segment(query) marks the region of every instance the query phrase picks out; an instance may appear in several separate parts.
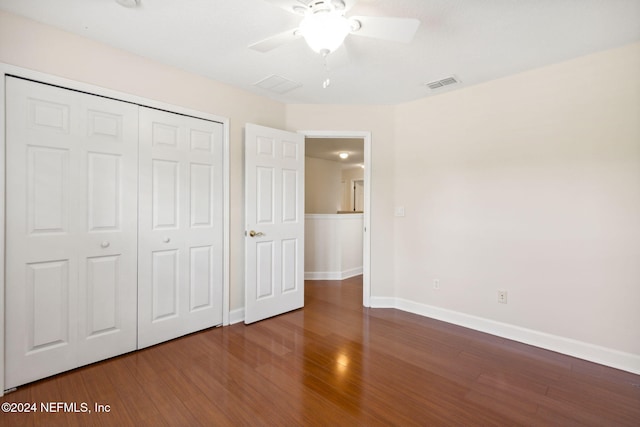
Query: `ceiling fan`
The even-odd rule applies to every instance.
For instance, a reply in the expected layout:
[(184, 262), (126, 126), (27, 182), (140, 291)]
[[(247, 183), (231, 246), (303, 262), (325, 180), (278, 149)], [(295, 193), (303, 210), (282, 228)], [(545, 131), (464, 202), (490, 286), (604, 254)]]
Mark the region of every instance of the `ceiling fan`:
[(272, 36), (250, 45), (251, 49), (265, 53), (300, 37), (304, 37), (308, 45), (315, 51), (325, 57), (340, 47), (348, 34), (404, 43), (409, 43), (413, 38), (420, 24), (419, 20), (411, 18), (360, 16), (345, 17), (345, 13), (352, 7), (356, 0), (292, 0), (265, 0), (290, 12), (304, 16), (298, 28), (291, 29)]

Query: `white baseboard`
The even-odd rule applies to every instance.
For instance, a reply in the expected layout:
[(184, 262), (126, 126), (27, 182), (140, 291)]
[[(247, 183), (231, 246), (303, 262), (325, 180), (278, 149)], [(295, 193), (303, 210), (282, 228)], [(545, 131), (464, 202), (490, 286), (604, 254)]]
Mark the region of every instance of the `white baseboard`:
[(351, 269), (342, 271), (330, 272), (309, 272), (305, 271), (304, 276), (304, 280), (344, 280), (348, 278), (363, 274), (363, 266)]
[(245, 316), (244, 312), (244, 308), (238, 308), (240, 309), (231, 310), (229, 313), (229, 324), (232, 325), (238, 323), (244, 322)]
[(393, 297), (370, 297), (371, 308), (393, 308), (446, 322), (509, 339), (553, 351), (637, 374), (640, 374), (640, 355), (631, 354), (608, 348), (567, 338), (529, 329), (470, 315), (463, 313)]
[(396, 305), (396, 297), (378, 297), (370, 296), (370, 308), (398, 308)]
[(304, 277), (305, 280), (341, 280), (341, 272), (305, 272)]

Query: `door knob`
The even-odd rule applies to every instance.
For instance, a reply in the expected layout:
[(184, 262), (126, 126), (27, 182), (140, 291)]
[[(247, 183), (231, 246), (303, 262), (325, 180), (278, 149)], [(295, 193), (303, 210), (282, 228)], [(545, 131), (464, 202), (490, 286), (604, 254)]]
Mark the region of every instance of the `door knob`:
[(100, 246), (103, 248), (106, 248), (110, 246), (110, 243), (107, 241), (103, 241)]
[(252, 237), (257, 237), (264, 236), (264, 233), (260, 232), (257, 232), (253, 230), (252, 229), (249, 233), (249, 236)]

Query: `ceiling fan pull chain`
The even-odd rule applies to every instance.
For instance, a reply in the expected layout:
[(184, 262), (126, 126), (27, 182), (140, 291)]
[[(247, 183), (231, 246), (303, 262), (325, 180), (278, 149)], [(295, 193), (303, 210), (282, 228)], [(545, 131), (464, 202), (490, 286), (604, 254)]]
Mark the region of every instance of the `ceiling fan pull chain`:
[(322, 51), (321, 54), (323, 58), (323, 65), (326, 73), (326, 77), (323, 82), (322, 85), (323, 89), (325, 89), (329, 87), (331, 83), (330, 76), (329, 78), (330, 69), (329, 69), (327, 61), (328, 51)]

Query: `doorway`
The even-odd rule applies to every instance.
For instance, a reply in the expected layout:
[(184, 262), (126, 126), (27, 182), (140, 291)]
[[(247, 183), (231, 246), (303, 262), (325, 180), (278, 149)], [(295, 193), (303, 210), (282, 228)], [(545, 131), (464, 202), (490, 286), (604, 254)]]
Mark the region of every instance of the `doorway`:
[[(371, 240), (370, 221), (371, 168), (371, 133), (366, 131), (299, 131), (304, 135), (306, 140), (322, 140), (331, 141), (343, 139), (360, 139), (362, 142), (362, 160), (363, 174), (361, 179), (362, 183), (361, 202), (358, 203), (362, 210), (362, 264), (363, 286), (363, 295), (362, 302), (365, 307), (370, 307), (370, 244)], [(318, 141), (319, 145), (324, 141)]]

